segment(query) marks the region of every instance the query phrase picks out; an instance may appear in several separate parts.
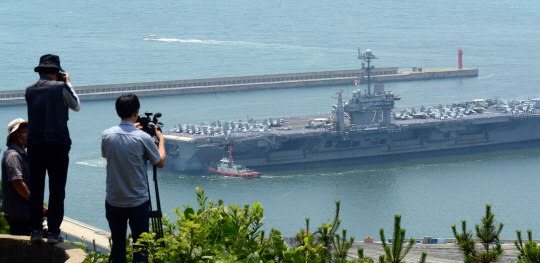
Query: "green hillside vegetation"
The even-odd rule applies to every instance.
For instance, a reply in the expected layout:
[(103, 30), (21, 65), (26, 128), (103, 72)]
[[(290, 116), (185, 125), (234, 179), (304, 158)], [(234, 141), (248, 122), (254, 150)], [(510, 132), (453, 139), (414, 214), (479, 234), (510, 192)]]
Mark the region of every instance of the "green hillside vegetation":
[[(149, 262), (153, 263), (164, 262), (190, 262), (228, 263), (236, 262), (255, 263), (291, 263), (295, 262), (324, 263), (375, 263), (374, 259), (364, 256), (363, 247), (357, 250), (358, 259), (347, 261), (347, 254), (356, 238), (347, 236), (347, 228), (338, 229), (342, 222), (339, 218), (340, 202), (336, 201), (336, 209), (334, 218), (316, 228), (317, 232), (310, 232), (310, 219), (306, 217), (306, 227), (294, 235), (297, 242), (292, 246), (287, 245), (278, 229), (264, 230), (263, 215), (263, 207), (258, 201), (251, 205), (240, 206), (235, 203), (227, 207), (221, 199), (216, 202), (205, 197), (204, 190), (197, 188), (195, 193), (198, 205), (197, 210), (187, 205), (182, 211), (178, 208), (172, 211), (174, 215), (172, 219), (166, 215), (163, 217), (164, 237), (156, 240), (154, 233), (144, 233), (134, 246), (126, 239), (127, 254), (128, 262), (132, 262), (132, 254), (140, 249), (132, 249), (143, 244), (148, 246)], [(504, 224), (495, 222), (490, 203), (486, 205), (486, 214), (482, 219), (480, 224), (475, 225), (476, 235), (466, 229), (466, 221), (462, 220), (462, 233), (458, 233), (455, 224), (451, 227), (465, 257), (463, 262), (494, 262), (502, 253), (499, 235)], [(377, 262), (384, 263), (405, 263), (404, 259), (416, 241), (412, 238), (406, 243), (405, 229), (401, 228), (401, 215), (395, 215), (394, 227), (391, 244), (387, 244), (383, 228), (380, 232), (384, 254), (380, 255)], [(518, 229), (515, 244), (519, 251), (517, 258), (518, 262), (540, 262), (540, 247), (532, 239), (532, 231), (528, 229), (528, 241), (524, 243)], [(110, 255), (97, 253), (94, 243), (94, 250), (89, 252), (85, 262), (108, 262)], [(0, 213), (0, 234), (9, 234), (9, 226), (5, 218)], [(423, 252), (420, 262), (426, 262), (427, 253)], [(65, 241), (78, 246), (86, 250), (86, 245)], [(479, 244), (483, 251), (478, 251), (475, 244)], [(1, 196), (1, 180), (0, 182), (0, 200)]]

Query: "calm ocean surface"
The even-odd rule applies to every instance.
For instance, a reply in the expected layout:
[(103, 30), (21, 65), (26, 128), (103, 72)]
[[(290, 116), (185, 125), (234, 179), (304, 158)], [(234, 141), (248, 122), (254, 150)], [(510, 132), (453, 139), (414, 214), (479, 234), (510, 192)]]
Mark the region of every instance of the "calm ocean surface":
[[(390, 83), (386, 86), (402, 97), (398, 106), (481, 98), (521, 99), (540, 95), (540, 2), (534, 1), (399, 1), (231, 1), (54, 1), (55, 11), (45, 11), (41, 1), (3, 1), (0, 8), (0, 90), (22, 89), (38, 79), (33, 70), (42, 54), (57, 53), (75, 86), (88, 85), (344, 69), (358, 68), (357, 48), (370, 49), (381, 58), (373, 63), (378, 67), (399, 66), (402, 71), (416, 65), (424, 68), (457, 67), (457, 48), (464, 50), (464, 66), (480, 68), (480, 76), (476, 78)], [(532, 229), (537, 238), (540, 231), (540, 203), (539, 179), (540, 148), (512, 148), (496, 152), (396, 161), (379, 164), (363, 164), (357, 160), (345, 165), (266, 172), (259, 181), (158, 171), (162, 206), (166, 212), (183, 205), (196, 205), (194, 189), (201, 186), (211, 199), (223, 199), (226, 203), (251, 204), (258, 200), (265, 208), (267, 229), (278, 228), (290, 237), (304, 225), (304, 218), (310, 217), (312, 228), (334, 216), (335, 200), (341, 200), (342, 225), (358, 240), (368, 236), (377, 236), (381, 227), (391, 232), (394, 214), (402, 214), (407, 236), (453, 237), (449, 226), (467, 218), (470, 226), (479, 222), (487, 203), (492, 203), (497, 220), (506, 223), (502, 237), (514, 238), (516, 229)], [(270, 116), (331, 110), (333, 92), (341, 88), (349, 95), (356, 88), (352, 87), (323, 87), (149, 98), (141, 99), (142, 111), (163, 112), (162, 121), (171, 129), (175, 123), (195, 123), (211, 120)], [(85, 102), (80, 112), (71, 114), (69, 124), (73, 141), (67, 187), (66, 216), (109, 231), (104, 212), (105, 186), (105, 163), (100, 154), (101, 131), (119, 123), (112, 101)], [(26, 106), (0, 107), (0, 138), (6, 138), (6, 123), (17, 117), (26, 117)], [(143, 37), (151, 34), (163, 39), (159, 41), (144, 41)]]

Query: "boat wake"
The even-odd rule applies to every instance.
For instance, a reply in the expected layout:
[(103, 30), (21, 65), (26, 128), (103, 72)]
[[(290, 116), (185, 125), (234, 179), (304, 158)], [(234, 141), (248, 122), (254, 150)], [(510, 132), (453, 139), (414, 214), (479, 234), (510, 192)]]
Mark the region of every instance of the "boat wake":
[(98, 167), (105, 168), (106, 166), (106, 159), (102, 158), (98, 158), (100, 159), (93, 159), (77, 162), (76, 163), (76, 164), (88, 166), (93, 167)]
[(281, 199), (285, 197), (294, 192), (295, 191), (292, 191), (276, 199), (277, 200)]
[(491, 75), (479, 77), (475, 78), (478, 79), (491, 78), (491, 77), (495, 75), (494, 74), (491, 74)]
[[(144, 40), (154, 41), (169, 42), (175, 42), (191, 44), (221, 45), (241, 46), (239, 45), (268, 48), (270, 47), (274, 48), (291, 49), (299, 49), (322, 50), (328, 50), (327, 48), (317, 47), (308, 47), (299, 45), (283, 44), (269, 44), (256, 42), (244, 41), (233, 41), (211, 40), (189, 39), (165, 38), (159, 38), (155, 37), (145, 37)], [(347, 51), (351, 51), (346, 49), (333, 49), (330, 51), (340, 51), (338, 52)]]

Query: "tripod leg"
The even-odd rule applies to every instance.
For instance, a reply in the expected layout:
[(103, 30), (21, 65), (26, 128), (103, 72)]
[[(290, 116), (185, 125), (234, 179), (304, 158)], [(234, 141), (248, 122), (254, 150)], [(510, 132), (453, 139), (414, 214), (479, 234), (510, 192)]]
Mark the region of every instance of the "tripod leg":
[[(163, 231), (162, 220), (162, 213), (160, 201), (158, 184), (157, 177), (157, 167), (153, 165), (153, 178), (155, 186), (156, 201), (157, 211), (152, 211), (153, 213), (153, 225), (154, 233), (156, 233), (156, 240), (164, 237)], [(160, 246), (164, 246), (164, 242), (162, 242)]]

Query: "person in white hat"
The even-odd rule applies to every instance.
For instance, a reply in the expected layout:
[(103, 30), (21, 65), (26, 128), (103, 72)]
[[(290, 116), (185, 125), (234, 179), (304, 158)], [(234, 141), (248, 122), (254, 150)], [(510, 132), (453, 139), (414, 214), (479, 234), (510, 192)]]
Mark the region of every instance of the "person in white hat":
[[(2, 208), (5, 216), (10, 226), (10, 234), (15, 235), (23, 235), (30, 236), (31, 224), (29, 198), (30, 193), (29, 188), (29, 167), (27, 157), (25, 150), (27, 141), (27, 135), (28, 123), (21, 118), (17, 118), (8, 124), (8, 134), (6, 144), (9, 147), (4, 152), (1, 164), (2, 174)], [(44, 206), (43, 211), (44, 215), (48, 210)]]

